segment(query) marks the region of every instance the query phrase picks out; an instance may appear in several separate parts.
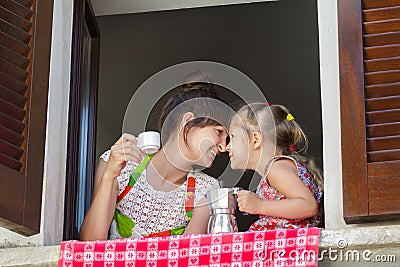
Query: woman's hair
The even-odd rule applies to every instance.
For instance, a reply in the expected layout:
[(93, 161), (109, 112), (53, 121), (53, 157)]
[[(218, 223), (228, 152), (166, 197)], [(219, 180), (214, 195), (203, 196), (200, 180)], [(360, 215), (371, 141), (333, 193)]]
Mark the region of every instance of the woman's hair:
[(195, 127), (202, 128), (208, 126), (222, 126), (226, 128), (229, 124), (232, 112), (226, 113), (229, 109), (231, 110), (227, 104), (220, 99), (212, 83), (208, 83), (209, 79), (201, 79), (200, 76), (205, 74), (199, 72), (192, 75), (184, 81), (187, 82), (182, 85), (180, 93), (170, 98), (163, 108), (159, 122), (159, 129), (162, 134), (161, 138), (163, 144), (170, 138), (172, 133), (176, 130), (184, 114), (190, 112), (194, 114), (195, 118), (184, 125), (183, 132), (185, 143), (187, 143), (187, 136), (190, 130)]
[(308, 147), (308, 139), (301, 127), (294, 119), (287, 108), (281, 105), (270, 105), (262, 103), (254, 103), (242, 107), (238, 112), (238, 116), (243, 122), (244, 127), (249, 134), (255, 131), (260, 131), (265, 141), (265, 138), (276, 142), (275, 154), (280, 155), (286, 155), (291, 157), (307, 168), (319, 187), (322, 188), (323, 184), (323, 177), (321, 172), (316, 165), (313, 159), (306, 154)]

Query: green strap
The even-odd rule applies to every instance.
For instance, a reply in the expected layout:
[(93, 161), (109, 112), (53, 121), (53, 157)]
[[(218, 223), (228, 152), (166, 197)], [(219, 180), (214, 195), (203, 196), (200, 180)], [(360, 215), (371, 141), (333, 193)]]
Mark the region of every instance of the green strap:
[[(124, 215), (116, 208), (113, 216), (116, 223), (117, 232), (124, 238), (132, 236), (132, 230), (135, 225), (134, 221), (126, 215)], [(128, 185), (124, 189), (122, 193), (117, 197), (117, 203), (122, 200), (135, 184), (137, 180), (140, 176), (146, 167), (153, 156), (153, 154), (148, 154), (139, 164), (131, 174), (129, 180)], [(181, 227), (174, 228), (169, 230), (170, 235), (181, 235), (185, 230), (186, 226), (179, 226)], [(191, 191), (193, 199), (194, 197), (195, 184), (192, 188), (186, 188), (186, 192)], [(191, 220), (193, 206), (191, 209), (186, 211), (189, 221)], [(193, 177), (189, 177), (188, 180), (193, 179)], [(186, 182), (189, 183), (189, 181)], [(186, 201), (185, 202), (186, 207)]]
[(136, 182), (137, 180), (140, 176), (146, 167), (153, 156), (153, 154), (148, 154), (143, 160), (136, 168), (131, 174), (130, 177), (128, 185), (132, 187)]
[(135, 169), (130, 175), (130, 177), (128, 183), (128, 184), (121, 193), (117, 197), (117, 203), (121, 201), (129, 192), (136, 182), (139, 177), (146, 167), (153, 155), (151, 154), (150, 154), (146, 156), (142, 161)]

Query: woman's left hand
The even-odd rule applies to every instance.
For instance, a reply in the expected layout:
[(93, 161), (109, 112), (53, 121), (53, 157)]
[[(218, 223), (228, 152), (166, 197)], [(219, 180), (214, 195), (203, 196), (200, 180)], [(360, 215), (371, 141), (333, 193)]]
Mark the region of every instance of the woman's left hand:
[(240, 211), (249, 213), (250, 214), (259, 214), (259, 208), (261, 204), (260, 202), (263, 201), (256, 194), (250, 191), (244, 190), (242, 190), (237, 193), (237, 198), (238, 206)]

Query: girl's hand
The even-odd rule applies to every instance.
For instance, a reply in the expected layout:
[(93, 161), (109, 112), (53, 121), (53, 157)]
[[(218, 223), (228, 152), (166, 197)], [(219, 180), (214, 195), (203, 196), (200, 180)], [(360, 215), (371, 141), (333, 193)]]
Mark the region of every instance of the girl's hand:
[(121, 171), (126, 165), (127, 161), (133, 161), (137, 163), (140, 163), (145, 155), (137, 145), (137, 141), (136, 137), (130, 134), (124, 133), (116, 143), (112, 146), (110, 150), (110, 154), (104, 173), (105, 176), (115, 178), (119, 176)]
[(259, 214), (259, 210), (258, 210), (261, 204), (260, 202), (263, 201), (256, 194), (250, 191), (244, 190), (242, 190), (237, 193), (237, 198), (238, 206), (240, 211), (249, 213), (250, 214)]

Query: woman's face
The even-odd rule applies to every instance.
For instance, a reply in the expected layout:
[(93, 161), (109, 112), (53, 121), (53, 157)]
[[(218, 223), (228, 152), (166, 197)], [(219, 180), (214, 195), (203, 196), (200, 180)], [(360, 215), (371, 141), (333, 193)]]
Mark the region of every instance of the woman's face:
[(234, 118), (231, 123), (229, 130), (230, 141), (226, 148), (229, 153), (231, 168), (234, 169), (246, 169), (249, 161), (249, 138), (247, 132), (240, 123), (240, 119)]
[(222, 126), (207, 126), (202, 128), (198, 127), (192, 128), (189, 132), (187, 138), (187, 144), (186, 157), (195, 164), (201, 166), (210, 167), (218, 154), (226, 151), (226, 143), (227, 133), (226, 129)]

